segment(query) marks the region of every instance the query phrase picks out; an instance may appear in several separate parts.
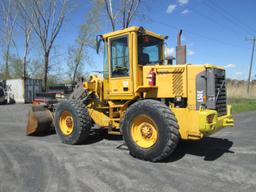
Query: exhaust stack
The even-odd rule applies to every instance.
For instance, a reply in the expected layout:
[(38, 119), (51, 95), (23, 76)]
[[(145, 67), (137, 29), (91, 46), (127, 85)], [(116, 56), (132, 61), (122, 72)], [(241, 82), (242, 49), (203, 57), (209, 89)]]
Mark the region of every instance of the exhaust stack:
[(182, 30), (180, 30), (180, 33), (179, 31), (177, 39), (176, 54), (176, 64), (178, 65), (182, 64), (186, 64), (186, 45), (181, 45), (181, 40)]

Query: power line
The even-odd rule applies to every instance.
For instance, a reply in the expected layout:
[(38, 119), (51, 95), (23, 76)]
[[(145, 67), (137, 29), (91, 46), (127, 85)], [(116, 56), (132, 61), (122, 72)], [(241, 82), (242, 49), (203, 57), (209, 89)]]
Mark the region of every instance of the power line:
[(252, 41), (252, 52), (250, 65), (249, 69), (249, 73), (247, 87), (247, 93), (249, 93), (250, 87), (251, 75), (253, 62), (254, 54), (255, 47), (256, 37), (251, 38), (245, 39), (248, 41)]
[[(231, 14), (222, 7), (217, 4), (215, 0), (214, 2), (210, 0), (206, 1), (204, 1), (205, 5), (209, 7), (209, 8), (213, 8), (214, 9), (222, 15), (225, 19), (237, 27), (238, 28), (236, 29), (244, 30), (244, 32), (249, 33), (256, 32), (256, 30), (250, 26), (246, 24), (241, 22), (241, 20), (236, 17), (235, 16)], [(238, 27), (236, 26), (240, 25), (240, 27)]]
[[(196, 32), (195, 32), (191, 30), (184, 30), (190, 33), (188, 34), (191, 35), (191, 34), (195, 36), (199, 36), (198, 37), (206, 39), (210, 41), (216, 42), (220, 44), (233, 47), (237, 47), (241, 48), (241, 45), (229, 43), (230, 42), (225, 42), (221, 40), (217, 39), (213, 37), (209, 37), (203, 34)], [(160, 21), (152, 20), (151, 18), (151, 21), (157, 24), (159, 24), (172, 29), (175, 30), (180, 30), (180, 28), (176, 26), (171, 25)]]
[[(193, 12), (194, 13), (198, 14), (201, 18), (207, 19), (213, 23), (219, 25), (219, 28), (220, 26), (222, 30), (224, 29), (228, 29), (228, 31), (230, 31), (224, 23), (220, 23), (218, 19), (211, 17), (207, 14), (205, 14), (197, 9), (196, 9), (193, 7), (194, 8), (190, 8)], [(235, 32), (240, 35), (238, 32), (239, 31), (234, 31), (234, 30), (231, 32)], [(235, 29), (237, 29), (236, 27)]]
[(240, 24), (240, 25), (245, 27), (246, 28), (250, 31), (256, 32), (256, 29), (247, 24), (242, 22), (239, 18), (233, 15), (229, 12), (227, 11), (222, 7), (215, 2), (215, 5), (214, 2), (211, 0), (207, 1), (212, 4), (214, 6), (218, 8), (223, 11), (226, 15), (228, 15), (231, 19), (232, 20), (238, 24)]

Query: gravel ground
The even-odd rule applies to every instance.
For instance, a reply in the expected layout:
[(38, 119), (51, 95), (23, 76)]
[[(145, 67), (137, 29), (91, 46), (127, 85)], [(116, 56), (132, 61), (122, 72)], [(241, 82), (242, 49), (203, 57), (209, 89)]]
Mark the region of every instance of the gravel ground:
[(84, 191), (88, 192), (93, 191), (99, 192), (104, 191), (160, 191), (179, 191), (183, 192), (200, 191), (214, 191), (218, 192), (223, 191), (256, 191), (256, 112), (251, 112), (239, 114), (235, 116), (236, 125), (235, 128), (227, 128), (210, 137), (198, 142), (181, 142), (173, 155), (166, 162), (156, 163), (147, 162), (136, 159), (130, 156), (120, 137), (107, 137), (100, 134), (95, 134), (90, 137), (89, 143), (77, 146), (70, 146), (61, 143), (57, 136), (53, 134), (37, 137), (29, 137), (25, 136), (25, 130), (27, 115), (30, 105), (18, 105), (0, 105), (0, 192), (35, 192), (47, 191), (51, 192), (60, 191)]

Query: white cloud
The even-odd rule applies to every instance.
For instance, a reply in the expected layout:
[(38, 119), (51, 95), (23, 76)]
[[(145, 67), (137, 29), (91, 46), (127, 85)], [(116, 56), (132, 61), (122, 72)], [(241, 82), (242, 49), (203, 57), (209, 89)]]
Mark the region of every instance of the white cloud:
[(181, 5), (185, 5), (189, 3), (189, 0), (178, 0), (178, 3)]
[(187, 55), (190, 56), (195, 55), (195, 51), (194, 51), (190, 49), (187, 50)]
[(227, 68), (235, 68), (237, 66), (234, 64), (228, 64), (224, 67)]
[(177, 5), (173, 4), (170, 4), (167, 9), (166, 11), (169, 15), (170, 14), (176, 9)]
[(166, 47), (165, 50), (165, 58), (170, 58), (175, 56), (175, 49), (174, 48), (170, 48)]
[(244, 74), (241, 72), (235, 72), (235, 75), (240, 76)]
[(189, 47), (193, 47), (193, 43), (189, 43), (188, 42), (187, 47), (191, 48)]
[(187, 9), (185, 9), (180, 13), (184, 15), (189, 13), (190, 11)]

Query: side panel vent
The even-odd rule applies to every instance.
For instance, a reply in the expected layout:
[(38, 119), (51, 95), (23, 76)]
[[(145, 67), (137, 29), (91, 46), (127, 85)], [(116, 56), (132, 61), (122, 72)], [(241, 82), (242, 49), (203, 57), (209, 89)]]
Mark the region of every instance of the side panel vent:
[(183, 94), (183, 74), (182, 72), (184, 71), (177, 71), (177, 72), (173, 74), (172, 84), (173, 88), (173, 95), (176, 96), (182, 96)]

